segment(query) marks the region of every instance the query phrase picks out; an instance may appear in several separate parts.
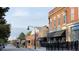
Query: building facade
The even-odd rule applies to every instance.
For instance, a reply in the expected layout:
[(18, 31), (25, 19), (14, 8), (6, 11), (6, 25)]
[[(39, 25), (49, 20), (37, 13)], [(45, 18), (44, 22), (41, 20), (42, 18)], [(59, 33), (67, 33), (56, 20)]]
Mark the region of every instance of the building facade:
[[(70, 42), (71, 41), (79, 40), (79, 36), (78, 35), (79, 35), (79, 8), (78, 7), (57, 7), (53, 9), (51, 11), (50, 10), (48, 15), (48, 20), (49, 20), (49, 34), (48, 34), (49, 38), (52, 38), (53, 39), (52, 37), (55, 37), (56, 39), (59, 39), (59, 38), (63, 40), (64, 39), (64, 41), (67, 41)], [(57, 33), (57, 36), (55, 32), (59, 32)], [(54, 34), (51, 34), (51, 33), (54, 33)], [(65, 33), (63, 34), (63, 33)], [(58, 37), (60, 37), (58, 38)], [(64, 35), (64, 36), (63, 35)], [(51, 36), (51, 37), (50, 37)]]
[(45, 26), (39, 27), (38, 26), (39, 31), (38, 36), (38, 46), (41, 47), (42, 46), (43, 48), (45, 44), (43, 43), (46, 43), (48, 40), (47, 39), (48, 27), (46, 24)]
[(32, 35), (28, 35), (25, 37), (27, 44), (26, 42), (26, 47), (29, 48), (33, 48), (34, 44), (34, 36)]
[(38, 33), (39, 32), (36, 28), (34, 31), (33, 29), (30, 33), (29, 31), (28, 33), (25, 37), (26, 43), (26, 47), (29, 48), (34, 48), (36, 46), (37, 48), (37, 45)]

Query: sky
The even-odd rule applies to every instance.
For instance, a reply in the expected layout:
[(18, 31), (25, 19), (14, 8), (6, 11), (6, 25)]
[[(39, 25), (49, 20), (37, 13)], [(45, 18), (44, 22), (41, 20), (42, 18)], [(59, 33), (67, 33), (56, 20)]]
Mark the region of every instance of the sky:
[(18, 35), (22, 32), (26, 33), (27, 31), (27, 26), (36, 26), (40, 27), (38, 26), (48, 25), (48, 12), (53, 8), (49, 7), (10, 7), (9, 11), (6, 13), (6, 17), (5, 18), (7, 21), (7, 23), (11, 24), (11, 34), (10, 39), (14, 39), (18, 37)]

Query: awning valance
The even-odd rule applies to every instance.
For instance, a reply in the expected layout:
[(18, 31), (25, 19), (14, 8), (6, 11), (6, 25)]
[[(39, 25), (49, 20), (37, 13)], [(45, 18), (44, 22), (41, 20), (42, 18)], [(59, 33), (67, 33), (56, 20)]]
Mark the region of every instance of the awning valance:
[(61, 37), (66, 36), (66, 30), (61, 30), (63, 31), (59, 31), (48, 33), (47, 36), (50, 37)]
[(39, 41), (42, 42), (47, 42), (47, 37), (39, 37)]

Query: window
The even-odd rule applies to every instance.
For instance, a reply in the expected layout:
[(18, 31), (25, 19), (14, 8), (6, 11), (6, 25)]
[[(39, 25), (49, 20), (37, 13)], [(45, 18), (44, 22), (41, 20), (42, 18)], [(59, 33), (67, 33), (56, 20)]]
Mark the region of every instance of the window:
[(78, 9), (78, 20), (79, 18), (79, 7)]
[(30, 40), (27, 42), (30, 43)]
[(66, 13), (64, 16), (64, 23), (66, 23)]
[(79, 40), (79, 26), (74, 26), (76, 27), (72, 27), (72, 40), (74, 41)]
[(65, 24), (66, 22), (66, 13), (64, 12), (62, 13), (64, 18), (63, 19)]
[(27, 41), (28, 45), (30, 45), (30, 40)]
[(52, 21), (52, 19), (50, 19), (50, 24)]
[(74, 20), (74, 8), (72, 6), (71, 11), (71, 21)]
[(52, 31), (52, 19), (50, 19), (50, 31)]
[(56, 30), (56, 17), (54, 17), (54, 30)]
[(58, 19), (58, 25), (60, 25), (60, 19)]
[(54, 25), (56, 28), (56, 20), (54, 20)]
[(60, 15), (58, 15), (58, 25), (60, 25)]

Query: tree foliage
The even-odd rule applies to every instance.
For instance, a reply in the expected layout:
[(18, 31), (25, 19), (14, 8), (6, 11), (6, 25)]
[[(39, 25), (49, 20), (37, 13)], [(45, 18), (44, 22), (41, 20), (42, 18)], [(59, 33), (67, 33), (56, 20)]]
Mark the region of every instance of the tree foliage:
[(25, 40), (25, 34), (22, 32), (21, 32), (18, 38), (18, 39), (23, 40)]
[(10, 35), (10, 24), (7, 24), (7, 22), (5, 18), (6, 14), (4, 13), (8, 12), (9, 8), (7, 7), (2, 8), (4, 7), (0, 7), (0, 42), (5, 42), (3, 43), (7, 42), (8, 38)]
[(31, 32), (30, 30), (27, 34), (27, 35), (31, 35), (32, 30)]
[(10, 26), (9, 24), (3, 25), (4, 24), (0, 24), (0, 38), (1, 38), (5, 39), (9, 37), (10, 36), (9, 32), (10, 34), (10, 28), (9, 30)]

